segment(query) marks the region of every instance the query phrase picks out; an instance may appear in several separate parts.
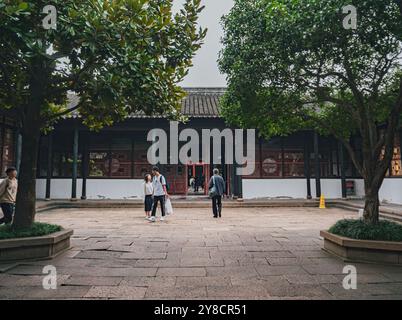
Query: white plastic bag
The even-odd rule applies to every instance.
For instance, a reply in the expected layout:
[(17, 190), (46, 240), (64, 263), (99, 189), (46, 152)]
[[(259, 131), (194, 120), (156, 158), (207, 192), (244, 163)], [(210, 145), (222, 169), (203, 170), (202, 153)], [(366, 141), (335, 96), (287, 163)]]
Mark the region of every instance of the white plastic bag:
[(165, 204), (165, 211), (167, 215), (169, 215), (173, 214), (173, 209), (170, 199), (168, 199), (170, 198), (166, 199)]

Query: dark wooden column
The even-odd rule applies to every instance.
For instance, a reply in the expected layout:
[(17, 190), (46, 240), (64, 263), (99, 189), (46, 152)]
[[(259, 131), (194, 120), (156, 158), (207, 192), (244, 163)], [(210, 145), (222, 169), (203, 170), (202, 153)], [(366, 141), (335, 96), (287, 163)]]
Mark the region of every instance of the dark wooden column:
[(22, 141), (22, 136), (20, 132), (20, 130), (16, 130), (15, 133), (16, 137), (15, 142), (15, 166), (17, 170), (18, 173), (19, 171), (21, 161)]
[(340, 168), (341, 180), (342, 194), (342, 198), (346, 199), (347, 197), (346, 183), (345, 166), (344, 151), (344, 147), (343, 145), (339, 140), (338, 145), (339, 160), (340, 162), (339, 164)]
[[(243, 197), (242, 179), (242, 176), (236, 173), (236, 177), (238, 189), (238, 198), (242, 199)], [(238, 167), (239, 168), (242, 167), (237, 164), (237, 161), (235, 161), (236, 165), (236, 172)], [(243, 134), (243, 144), (242, 148), (244, 145), (244, 131)], [(235, 135), (234, 136), (235, 138)]]
[(317, 198), (321, 197), (321, 184), (320, 167), (319, 148), (319, 137), (317, 132), (314, 132), (314, 148), (315, 170), (316, 190), (316, 196)]
[(3, 167), (4, 161), (4, 152), (5, 134), (5, 118), (3, 115), (1, 122), (2, 120), (1, 131), (1, 140), (0, 138), (1, 148), (0, 167), (1, 174), (3, 174), (3, 168), (4, 170), (7, 169)]
[(232, 190), (232, 194), (234, 198), (237, 198), (238, 196), (237, 176), (236, 169), (235, 149), (236, 143), (235, 139), (236, 139), (234, 130), (232, 130), (232, 134), (234, 138), (233, 145), (233, 149), (232, 151), (233, 155), (232, 174), (231, 180)]
[(53, 169), (53, 134), (51, 131), (48, 135), (48, 143), (47, 162), (47, 168), (46, 183), (46, 187), (45, 196), (46, 200), (50, 200), (51, 198), (51, 181)]
[(236, 157), (236, 140), (235, 130), (232, 131), (234, 139), (233, 148), (233, 195), (237, 198), (242, 198), (242, 183), (241, 176), (237, 174), (237, 169), (240, 167), (237, 162)]
[(304, 135), (305, 136), (304, 143), (304, 171), (306, 179), (307, 187), (307, 199), (312, 199), (311, 188), (311, 177), (310, 158), (310, 149), (308, 141), (310, 141), (310, 134), (306, 131)]
[(228, 186), (227, 175), (227, 170), (225, 162), (226, 162), (225, 151), (226, 153), (225, 146), (225, 142), (226, 142), (223, 138), (221, 141), (221, 170), (222, 172), (220, 173), (224, 179), (226, 186), (226, 190), (228, 197), (229, 195), (228, 190), (229, 184)]
[(77, 200), (77, 184), (78, 164), (78, 152), (79, 136), (79, 132), (77, 126), (74, 127), (73, 138), (73, 154), (72, 175), (72, 187), (71, 200)]
[(87, 194), (86, 196), (87, 190), (87, 179), (89, 172), (89, 149), (88, 144), (89, 140), (87, 135), (85, 135), (85, 136), (82, 140), (84, 144), (83, 143), (82, 168), (82, 188), (81, 197), (82, 201), (87, 199)]

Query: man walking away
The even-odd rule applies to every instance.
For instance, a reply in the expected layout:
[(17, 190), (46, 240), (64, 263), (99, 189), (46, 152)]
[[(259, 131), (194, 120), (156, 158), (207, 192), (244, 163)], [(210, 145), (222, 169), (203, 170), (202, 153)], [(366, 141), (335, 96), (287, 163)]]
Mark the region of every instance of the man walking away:
[(216, 218), (221, 217), (222, 207), (222, 196), (224, 195), (225, 191), (225, 182), (223, 178), (219, 175), (219, 170), (214, 168), (213, 173), (213, 177), (210, 179), (208, 187), (210, 191), (214, 186), (216, 188), (216, 192), (215, 194), (212, 198), (212, 207), (214, 218)]
[(160, 174), (160, 171), (158, 167), (153, 167), (152, 171), (153, 177), (153, 178), (152, 182), (154, 191), (153, 196), (154, 196), (152, 212), (152, 216), (150, 219), (151, 222), (155, 222), (156, 212), (158, 204), (158, 202), (160, 203), (162, 215), (160, 221), (164, 221), (165, 215), (165, 197), (168, 197), (167, 189), (166, 184), (166, 180), (164, 176)]
[(4, 223), (9, 225), (12, 221), (15, 209), (15, 205), (18, 186), (17, 178), (17, 172), (15, 168), (11, 167), (6, 170), (7, 177), (0, 183), (0, 205), (3, 212), (3, 218), (0, 219), (0, 225)]

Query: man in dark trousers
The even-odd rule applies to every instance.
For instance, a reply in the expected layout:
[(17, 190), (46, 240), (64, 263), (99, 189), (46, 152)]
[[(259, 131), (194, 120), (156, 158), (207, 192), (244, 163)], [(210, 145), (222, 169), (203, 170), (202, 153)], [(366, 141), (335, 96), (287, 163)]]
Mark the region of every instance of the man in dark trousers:
[(210, 191), (215, 185), (216, 190), (216, 194), (212, 197), (212, 207), (214, 218), (219, 218), (221, 217), (222, 207), (222, 196), (224, 195), (226, 187), (225, 186), (225, 182), (223, 178), (219, 175), (219, 171), (218, 169), (214, 169), (213, 171), (213, 175), (210, 180), (208, 187)]
[(152, 214), (149, 220), (152, 222), (156, 222), (156, 212), (158, 204), (158, 202), (160, 203), (161, 211), (161, 216), (160, 221), (164, 221), (165, 217), (165, 200), (169, 197), (167, 189), (167, 185), (166, 180), (164, 176), (160, 174), (160, 172), (159, 168), (155, 166), (152, 170), (153, 180), (152, 178), (153, 190), (153, 199), (154, 197), (153, 205)]

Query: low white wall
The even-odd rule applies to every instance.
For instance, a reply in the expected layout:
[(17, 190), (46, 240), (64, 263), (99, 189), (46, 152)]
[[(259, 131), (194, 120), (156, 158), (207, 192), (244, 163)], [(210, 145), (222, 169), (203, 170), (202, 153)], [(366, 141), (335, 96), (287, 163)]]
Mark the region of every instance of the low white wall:
[(242, 179), (243, 197), (245, 199), (266, 198), (287, 197), (301, 199), (306, 198), (307, 192), (307, 185), (305, 179)]
[[(51, 179), (51, 193), (50, 195), (51, 199), (71, 199), (72, 181), (71, 179)], [(38, 199), (44, 199), (46, 195), (46, 179), (37, 179), (36, 184), (36, 193)], [(81, 193), (82, 185), (82, 179), (77, 179), (77, 197), (80, 197)]]
[[(243, 197), (246, 199), (288, 197), (298, 199), (305, 199), (307, 194), (307, 185), (305, 179), (243, 179)], [(108, 179), (87, 179), (87, 199), (137, 199), (142, 198), (143, 194), (142, 179), (120, 179), (116, 180)], [(384, 180), (383, 186), (380, 191), (380, 200), (397, 204), (402, 204), (402, 179), (394, 178), (389, 178)], [(71, 179), (51, 179), (51, 199), (71, 199)], [(341, 186), (341, 179), (322, 179), (321, 184), (322, 192), (327, 199), (334, 199), (342, 197)], [(38, 199), (45, 199), (46, 179), (38, 179), (36, 186)], [(356, 197), (364, 197), (364, 183), (362, 179), (352, 179), (355, 181)], [(82, 187), (82, 179), (77, 179), (77, 197), (80, 198)], [(311, 186), (312, 196), (315, 197), (315, 180), (311, 178)]]
[[(115, 200), (124, 199), (135, 199), (142, 198), (143, 193), (142, 180), (120, 179), (115, 180), (113, 179), (87, 179), (87, 199), (111, 199)], [(72, 183), (71, 179), (51, 179), (51, 199), (71, 199), (71, 191)], [(37, 199), (45, 199), (46, 179), (38, 179), (36, 184), (37, 192)], [(77, 179), (77, 197), (81, 198), (82, 183), (82, 179)]]
[[(385, 202), (397, 204), (402, 204), (402, 179), (398, 178), (385, 178), (382, 186), (380, 190), (379, 197), (381, 202)], [(364, 197), (365, 192), (364, 191), (364, 179), (354, 179), (355, 182), (356, 194), (359, 197)]]
[[(364, 197), (365, 195), (364, 184), (364, 180), (362, 179), (346, 179), (349, 180), (354, 180), (355, 182), (355, 186), (356, 196), (359, 197)], [(402, 187), (402, 178), (400, 181)]]
[(402, 179), (397, 178), (391, 179), (393, 178), (388, 178), (390, 179), (385, 179), (381, 189), (380, 190), (380, 200), (386, 202), (397, 204), (402, 204)]
[(143, 194), (143, 180), (139, 179), (138, 180), (130, 179), (120, 179), (116, 180), (106, 179), (91, 179), (87, 181), (87, 199), (135, 199), (142, 198)]
[[(328, 199), (335, 199), (342, 198), (342, 186), (341, 179), (321, 179), (321, 193)], [(313, 198), (317, 197), (316, 196), (316, 181), (315, 179), (311, 179), (311, 193)]]
[[(282, 197), (299, 198), (306, 198), (307, 192), (306, 179), (243, 179), (243, 196), (245, 199), (266, 198)], [(397, 204), (402, 204), (402, 179), (396, 178), (389, 178), (384, 180), (384, 182), (380, 191), (380, 201)], [(328, 199), (337, 199), (342, 198), (341, 179), (321, 179), (321, 186), (322, 194)], [(346, 179), (355, 181), (355, 188), (356, 192), (355, 197), (362, 198), (364, 197), (364, 183), (363, 179)], [(316, 191), (315, 179), (311, 179), (311, 192), (314, 199)]]

